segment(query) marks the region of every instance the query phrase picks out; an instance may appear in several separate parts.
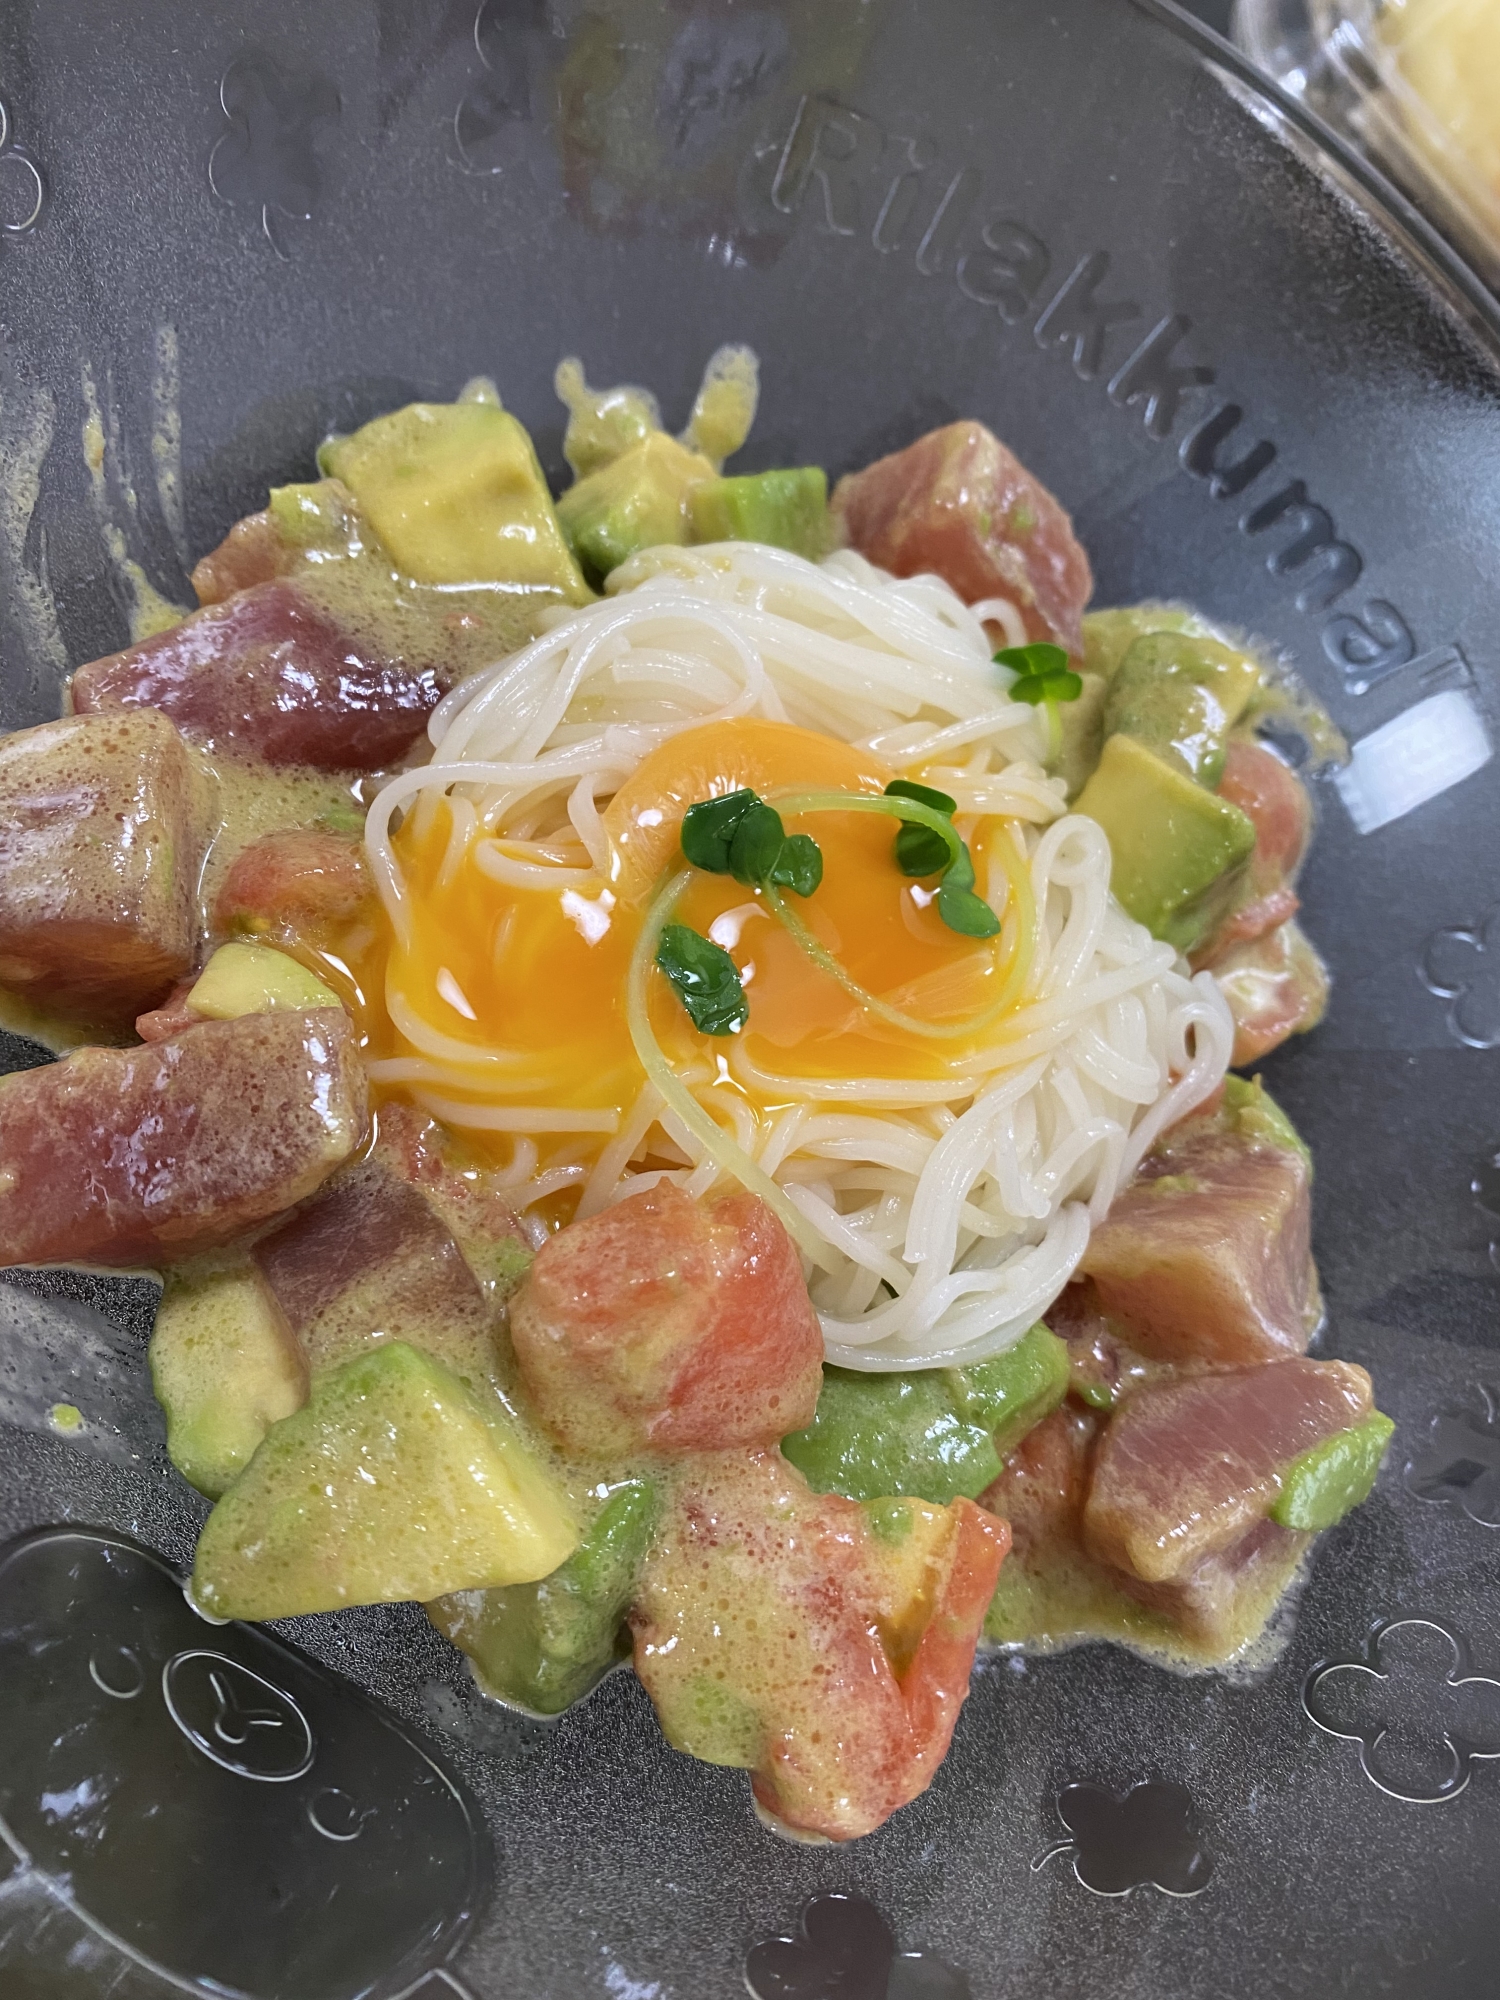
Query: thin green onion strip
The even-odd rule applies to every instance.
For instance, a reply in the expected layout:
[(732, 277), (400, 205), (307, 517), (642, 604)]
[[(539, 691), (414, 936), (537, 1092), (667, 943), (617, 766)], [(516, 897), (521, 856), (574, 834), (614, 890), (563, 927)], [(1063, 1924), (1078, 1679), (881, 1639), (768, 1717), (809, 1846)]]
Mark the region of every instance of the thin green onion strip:
[(648, 983), (660, 937), (694, 871), (686, 868), (666, 882), (650, 905), (632, 954), (627, 981), (627, 1023), (637, 1058), (662, 1099), (720, 1168), (766, 1202), (778, 1216), (804, 1255), (826, 1272), (838, 1268), (835, 1254), (786, 1194), (714, 1120), (675, 1074), (650, 1025)]

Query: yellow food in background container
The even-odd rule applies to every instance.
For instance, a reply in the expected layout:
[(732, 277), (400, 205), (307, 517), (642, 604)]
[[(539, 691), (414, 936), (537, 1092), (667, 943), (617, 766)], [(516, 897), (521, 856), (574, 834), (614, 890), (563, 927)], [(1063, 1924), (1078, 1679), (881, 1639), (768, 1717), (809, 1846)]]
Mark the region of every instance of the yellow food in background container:
[(1378, 13), (1378, 36), (1394, 68), (1390, 81), (1400, 87), (1408, 140), (1451, 198), (1472, 212), (1472, 223), (1485, 231), (1500, 255), (1500, 0), (1391, 0)]
[(1345, 130), (1412, 194), (1494, 287), (1500, 290), (1500, 0), (1236, 0), (1233, 37), (1253, 60), (1330, 123)]

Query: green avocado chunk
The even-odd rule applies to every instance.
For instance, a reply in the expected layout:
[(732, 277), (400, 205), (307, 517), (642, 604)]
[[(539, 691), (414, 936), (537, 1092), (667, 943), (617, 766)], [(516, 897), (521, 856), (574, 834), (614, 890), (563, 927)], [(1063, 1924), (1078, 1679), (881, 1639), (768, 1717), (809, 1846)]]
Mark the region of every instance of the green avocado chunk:
[(1375, 1410), (1359, 1424), (1329, 1438), (1302, 1455), (1282, 1475), (1282, 1486), (1270, 1517), (1284, 1528), (1316, 1533), (1334, 1525), (1369, 1495), (1394, 1428), (1392, 1419)]
[(698, 544), (736, 539), (765, 543), (814, 559), (820, 556), (827, 546), (827, 479), (822, 467), (802, 467), (706, 481), (692, 490), (689, 501), (693, 538)]
[(169, 1275), (147, 1349), (154, 1391), (166, 1417), (168, 1455), (183, 1477), (209, 1498), (218, 1499), (245, 1468), (273, 1423), (294, 1413), (307, 1397), (307, 1364), (257, 1275), (250, 1267), (213, 1270), (201, 1276)]
[(1256, 829), (1245, 812), (1196, 783), (1185, 771), (1128, 734), (1107, 737), (1100, 762), (1076, 802), (1076, 810), (1097, 820), (1109, 839), (1113, 857), (1111, 887), (1126, 911), (1155, 935), (1186, 953), (1210, 933), (1234, 888), (1234, 873), (1254, 849)]
[(632, 554), (647, 547), (686, 544), (690, 538), (689, 497), (696, 487), (716, 477), (711, 463), (658, 430), (570, 486), (558, 503), (558, 519), (585, 573), (598, 584)]
[(1135, 640), (1123, 655), (1108, 686), (1103, 719), (1106, 732), (1130, 735), (1181, 767), (1198, 782), (1213, 790), (1223, 773), (1228, 735), (1260, 684), (1260, 667), (1252, 657), (1209, 638), (1182, 633), (1154, 632)]
[(1297, 1152), (1311, 1170), (1312, 1158), (1311, 1151), (1287, 1115), (1265, 1089), (1262, 1078), (1248, 1079), (1229, 1073), (1224, 1080), (1223, 1114), (1241, 1136), (1264, 1145), (1279, 1146)]
[(251, 1461), (211, 1513), (197, 1545), (192, 1584), (193, 1601), (211, 1617), (259, 1620), (364, 1603), (436, 1598), (462, 1590), (533, 1581), (549, 1574), (571, 1555), (579, 1538), (568, 1501), (496, 1403), (491, 1411), (445, 1367), (403, 1342), (391, 1342), (333, 1369), (316, 1381), (304, 1407), (272, 1426)]
[(581, 1699), (629, 1650), (621, 1644), (621, 1626), (654, 1525), (657, 1498), (651, 1484), (633, 1480), (612, 1493), (579, 1547), (556, 1571), (540, 1581), (495, 1589), (455, 1593), (428, 1606), (429, 1614), (440, 1630), (470, 1657), (480, 1687), (496, 1698), (539, 1715), (558, 1715)]
[(414, 403), (369, 422), (351, 436), (329, 439), (319, 451), (319, 469), (345, 484), (397, 568), (419, 583), (446, 585), (495, 583), (551, 594), (569, 602), (584, 602), (589, 595), (562, 531), (530, 437), (519, 421), (494, 403), (472, 401), (449, 404)]
[(1092, 610), (1083, 617), (1084, 669), (1111, 680), (1131, 646), (1142, 637), (1162, 633), (1185, 634), (1195, 638), (1220, 640), (1223, 636), (1198, 613), (1182, 605), (1152, 601), (1135, 605)]
[(1030, 1428), (1062, 1400), (1069, 1382), (1067, 1346), (1039, 1322), (1011, 1350), (968, 1368), (877, 1374), (827, 1368), (813, 1424), (783, 1440), (782, 1451), (816, 1491), (838, 1493), (860, 1502), (904, 1495), (943, 1505), (958, 1497), (976, 1498), (1000, 1473), (1000, 1460)]

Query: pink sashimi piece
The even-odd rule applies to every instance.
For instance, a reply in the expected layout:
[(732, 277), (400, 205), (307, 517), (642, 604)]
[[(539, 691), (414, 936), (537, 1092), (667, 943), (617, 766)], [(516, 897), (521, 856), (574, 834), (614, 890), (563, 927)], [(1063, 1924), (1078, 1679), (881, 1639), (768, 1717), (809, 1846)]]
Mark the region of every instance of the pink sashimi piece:
[(212, 750), (260, 757), (274, 766), (302, 765), (327, 770), (373, 770), (396, 761), (411, 747), (446, 688), (446, 678), (429, 665), (413, 665), (356, 641), (286, 579), (263, 582), (192, 615), (175, 627), (80, 669), (71, 684), (74, 709), (80, 713), (151, 707), (166, 713), (189, 738)]
[(902, 578), (928, 572), (942, 577), (968, 604), (1003, 595), (1018, 607), (1030, 639), (1052, 641), (1076, 655), (1082, 652), (1081, 619), (1093, 589), (1092, 571), (1067, 514), (1056, 499), (982, 423), (963, 420), (929, 433), (908, 447), (840, 480), (831, 499), (835, 524), (846, 543), (875, 564)]
[(1097, 1449), (1084, 1516), (1085, 1541), (1094, 1556), (1150, 1584), (1182, 1579), (1205, 1558), (1228, 1550), (1268, 1515), (1291, 1462), (1330, 1437), (1359, 1423), (1372, 1407), (1368, 1373), (1352, 1364), (1299, 1357), (1281, 1362), (1141, 1386), (1111, 1418)]
[(359, 1145), (366, 1125), (366, 1085), (352, 1024), (342, 1009), (273, 1012), (204, 1023), (163, 1041), (128, 1049), (82, 1048), (54, 1063), (0, 1079), (0, 1264), (156, 1265), (221, 1245), (309, 1196)]

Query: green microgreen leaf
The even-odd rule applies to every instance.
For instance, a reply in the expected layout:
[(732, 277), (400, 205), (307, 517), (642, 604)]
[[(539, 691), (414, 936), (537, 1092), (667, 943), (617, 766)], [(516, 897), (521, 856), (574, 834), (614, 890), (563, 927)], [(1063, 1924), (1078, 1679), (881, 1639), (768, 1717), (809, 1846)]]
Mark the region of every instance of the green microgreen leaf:
[(787, 836), (781, 816), (748, 788), (691, 806), (682, 818), (681, 850), (692, 865), (707, 872), (728, 874), (752, 889), (771, 882), (807, 897), (821, 883), (823, 867), (821, 851), (810, 835)]
[(798, 895), (805, 898), (811, 895), (821, 883), (823, 872), (823, 859), (820, 847), (812, 837), (805, 834), (796, 834), (787, 838), (767, 879), (777, 886), (789, 887)]
[(739, 882), (754, 888), (771, 875), (786, 842), (785, 830), (779, 814), (771, 807), (757, 801), (744, 812), (736, 824), (728, 851), (729, 871)]
[(1016, 676), (1008, 691), (1013, 698), (1035, 706), (1043, 702), (1073, 701), (1082, 691), (1082, 678), (1069, 668), (1069, 657), (1064, 648), (1047, 642), (1034, 642), (1026, 645), (1001, 649), (993, 656), (995, 663), (1010, 669)]
[(712, 1036), (725, 1036), (745, 1027), (750, 1012), (738, 970), (729, 954), (718, 945), (686, 925), (668, 924), (662, 930), (654, 961), (673, 986), (697, 1029)]
[[(949, 846), (942, 836), (928, 827), (913, 823), (903, 823), (897, 832), (894, 851), (898, 867), (908, 876), (917, 878), (939, 873), (947, 866), (950, 854)], [(957, 802), (944, 792), (912, 781), (897, 779), (886, 787), (886, 796), (910, 799), (951, 819), (957, 809)]]
[[(960, 935), (982, 938), (998, 935), (1001, 924), (987, 903), (974, 892), (975, 872), (967, 844), (947, 839), (932, 826), (908, 822), (899, 829), (894, 847), (897, 864), (906, 875), (917, 877), (943, 873), (935, 903), (939, 916), (946, 926)], [(957, 801), (943, 792), (906, 780), (896, 780), (886, 787), (885, 796), (910, 800), (951, 820), (957, 811)]]
[(949, 929), (961, 935), (982, 939), (996, 935), (1001, 928), (999, 920), (989, 905), (971, 889), (946, 880), (938, 889), (936, 904), (939, 915)]
[(684, 815), (680, 837), (683, 851), (690, 864), (707, 872), (731, 873), (729, 853), (734, 834), (742, 818), (760, 802), (755, 792), (747, 788), (695, 804)]

